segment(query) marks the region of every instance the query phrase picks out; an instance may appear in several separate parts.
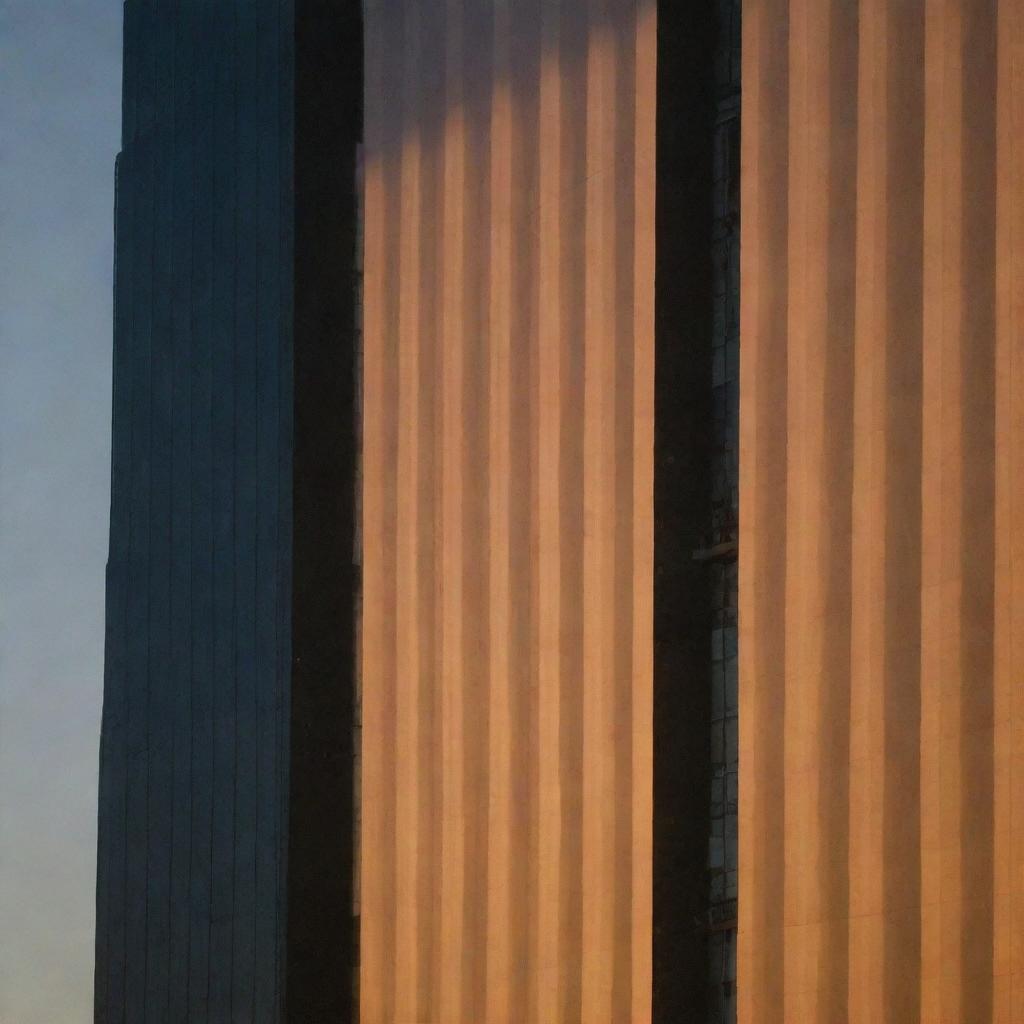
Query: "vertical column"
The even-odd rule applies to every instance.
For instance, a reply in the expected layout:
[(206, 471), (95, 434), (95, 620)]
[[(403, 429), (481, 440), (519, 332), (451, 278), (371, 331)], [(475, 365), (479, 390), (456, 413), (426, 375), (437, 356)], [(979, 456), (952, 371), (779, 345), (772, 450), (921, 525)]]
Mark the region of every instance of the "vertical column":
[(417, 754), (419, 749), (421, 666), (421, 617), (419, 577), (420, 459), (420, 292), (421, 148), (418, 104), (420, 29), (417, 3), (402, 4), (403, 39), (401, 136), (395, 142), (401, 160), (400, 183), (398, 282), (398, 399), (397, 498), (398, 502), (396, 564), (397, 581), (396, 638), (398, 646), (396, 672), (396, 749), (406, 753), (396, 761), (395, 1017), (399, 1020), (420, 1020), (418, 976), (420, 953), (418, 866), (422, 851), (418, 817), (422, 771)]
[(611, 797), (613, 783), (614, 615), (614, 507), (615, 463), (614, 232), (615, 37), (607, 23), (608, 11), (604, 0), (591, 0), (587, 56), (587, 112), (586, 305), (584, 425), (584, 646), (583, 757), (585, 768), (583, 796), (583, 967), (582, 1020), (603, 1020), (611, 1017), (614, 947), (612, 905), (595, 895), (613, 893), (615, 809)]
[(868, 1024), (883, 1018), (884, 927), (883, 780), (882, 740), (884, 725), (884, 602), (877, 596), (884, 590), (885, 536), (884, 354), (880, 342), (886, 331), (885, 275), (886, 117), (887, 64), (877, 56), (888, 50), (887, 0), (862, 0), (859, 6), (857, 101), (858, 116), (856, 178), (857, 195), (855, 332), (853, 376), (853, 493), (851, 553), (851, 670), (849, 764), (849, 961), (848, 994), (851, 1024)]
[(741, 250), (741, 332), (744, 354), (741, 364), (739, 614), (741, 764), (745, 765), (740, 808), (739, 975), (748, 979), (739, 986), (738, 1017), (741, 1024), (775, 1024), (783, 1019), (785, 860), (783, 838), (792, 814), (784, 781), (786, 693), (785, 684), (786, 635), (783, 599), (788, 538), (786, 435), (778, 425), (787, 415), (788, 212), (789, 6), (785, 0), (763, 0), (744, 7), (744, 84), (742, 209), (744, 240)]
[(538, 270), (539, 292), (536, 362), (538, 489), (537, 497), (538, 643), (538, 876), (536, 926), (537, 941), (536, 1021), (557, 1020), (561, 1010), (563, 962), (561, 919), (562, 791), (560, 740), (562, 626), (561, 622), (560, 495), (561, 426), (562, 410), (560, 311), (560, 266), (561, 246), (559, 208), (561, 197), (562, 124), (561, 95), (562, 69), (559, 48), (560, 2), (541, 6), (539, 130), (539, 255)]
[(797, 526), (788, 545), (785, 578), (785, 750), (786, 802), (784, 916), (786, 932), (784, 976), (784, 1020), (792, 1023), (823, 1020), (819, 975), (824, 965), (822, 902), (818, 866), (824, 859), (821, 806), (822, 791), (821, 680), (819, 669), (822, 639), (820, 629), (811, 625), (821, 618), (821, 556), (825, 553), (824, 526), (820, 512), (824, 376), (823, 345), (827, 319), (826, 301), (828, 172), (827, 155), (828, 64), (831, 57), (827, 29), (827, 4), (794, 0), (790, 3), (789, 184), (788, 264), (789, 268), (787, 419), (776, 424), (787, 432), (786, 521)]
[(512, 892), (513, 805), (512, 714), (510, 670), (514, 656), (511, 646), (511, 608), (510, 473), (512, 444), (509, 375), (513, 356), (512, 317), (512, 249), (513, 181), (512, 120), (513, 96), (510, 61), (511, 12), (508, 0), (496, 0), (494, 7), (494, 83), (491, 101), (491, 206), (489, 254), (492, 275), (488, 329), (490, 345), (489, 380), (490, 401), (488, 430), (490, 587), (489, 600), (490, 689), (489, 694), (490, 747), (489, 751), (488, 890), (485, 1024), (502, 1024), (510, 1018), (512, 954), (511, 946)]

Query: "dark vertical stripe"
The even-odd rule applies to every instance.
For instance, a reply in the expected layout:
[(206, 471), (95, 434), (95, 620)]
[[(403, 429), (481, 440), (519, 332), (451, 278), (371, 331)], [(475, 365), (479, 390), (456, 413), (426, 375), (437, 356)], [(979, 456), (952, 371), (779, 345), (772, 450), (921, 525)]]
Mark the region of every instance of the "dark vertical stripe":
[(468, 425), (463, 437), (463, 592), (466, 611), (463, 628), (465, 748), (463, 804), (466, 817), (463, 946), (463, 1018), (482, 1021), (485, 1011), (487, 937), (489, 709), (489, 477), (488, 473), (489, 371), (487, 330), (490, 304), (490, 280), (487, 241), (490, 236), (490, 126), (493, 49), (493, 15), (490, 1), (467, 0), (464, 21), (463, 93), (465, 108), (465, 159), (466, 173), (463, 292), (464, 357), (463, 380), (463, 422)]
[[(660, 1024), (705, 1020), (708, 985), (702, 916), (706, 908), (705, 876), (708, 831), (709, 741), (711, 716), (708, 653), (710, 595), (706, 569), (691, 556), (701, 545), (711, 496), (709, 451), (712, 309), (711, 241), (712, 237), (715, 12), (711, 5), (659, 5), (657, 41), (655, 323), (653, 722), (653, 1019)], [(784, 60), (787, 39), (783, 19), (776, 45)]]
[(419, 933), (419, 1003), (422, 1020), (434, 1020), (438, 1011), (437, 995), (433, 988), (436, 971), (437, 894), (441, 860), (439, 842), (440, 774), (435, 765), (440, 747), (440, 703), (438, 699), (443, 678), (440, 661), (440, 595), (443, 578), (440, 569), (441, 486), (442, 456), (438, 440), (441, 434), (441, 388), (442, 242), (443, 178), (444, 88), (444, 5), (438, 4), (423, 21), (420, 68), (420, 112), (423, 142), (420, 167), (421, 180), (419, 314), (418, 334), (420, 339), (419, 374), (420, 457), (418, 606), (420, 610), (420, 688), (418, 750), (420, 801), (417, 834), (421, 837), (417, 884), (420, 902)]
[(920, 1013), (920, 979), (914, 971), (909, 975), (901, 965), (920, 962), (920, 902), (920, 668), (921, 488), (922, 450), (920, 409), (922, 394), (924, 35), (924, 11), (916, 5), (891, 4), (888, 8), (887, 109), (886, 305), (887, 313), (886, 506), (884, 740), (885, 776), (883, 804), (885, 932), (885, 1007), (893, 1020), (916, 1020)]
[(997, 0), (966, 0), (962, 13), (962, 240), (961, 415), (962, 495), (960, 552), (962, 558), (960, 696), (961, 720), (961, 1020), (966, 1024), (992, 1021), (995, 1010), (993, 985), (994, 803), (994, 727), (995, 463), (995, 389), (996, 148)]
[[(531, 552), (535, 530), (533, 496), (536, 489), (534, 354), (526, 340), (536, 336), (538, 303), (536, 219), (536, 193), (539, 171), (538, 135), (540, 6), (538, 0), (524, 0), (511, 5), (510, 67), (515, 71), (516, 89), (512, 112), (512, 245), (510, 389), (510, 434), (515, 440), (510, 455), (509, 514), (510, 524), (509, 545), (512, 552)], [(510, 648), (518, 654), (510, 663), (511, 762), (521, 768), (513, 778), (511, 836), (511, 943), (510, 1020), (530, 1021), (534, 1003), (531, 970), (535, 941), (532, 908), (536, 905), (537, 711), (534, 693), (537, 675), (535, 589), (536, 573), (532, 558), (515, 557), (510, 564)]]
[(562, 349), (559, 381), (562, 394), (560, 481), (561, 664), (560, 755), (562, 788), (561, 889), (563, 902), (561, 951), (564, 961), (563, 1012), (566, 1024), (581, 1024), (582, 1000), (582, 940), (583, 896), (582, 886), (583, 712), (583, 429), (585, 302), (586, 216), (586, 189), (580, 186), (586, 176), (586, 62), (579, 43), (586, 38), (586, 12), (583, 4), (561, 4), (560, 40), (562, 129), (560, 235), (562, 240), (560, 292)]
[(832, 0), (829, 15), (829, 103), (827, 319), (828, 329), (825, 345), (824, 393), (817, 414), (825, 417), (823, 462), (824, 494), (820, 511), (826, 525), (824, 607), (826, 635), (822, 671), (823, 686), (818, 727), (823, 738), (824, 775), (819, 798), (823, 826), (821, 892), (828, 914), (820, 982), (823, 993), (822, 1012), (827, 1020), (843, 1021), (847, 1011), (849, 972), (849, 790), (852, 576), (851, 569), (853, 516), (853, 403), (849, 392), (854, 370), (854, 329), (856, 270), (856, 176), (858, 117), (858, 4)]
[[(358, 137), (361, 23), (358, 4), (304, 0), (294, 6), (295, 52), (293, 194), (282, 180), (282, 195), (294, 195), (294, 233), (294, 272), (293, 388), (288, 388), (285, 370), (282, 390), (294, 424), (294, 458), (281, 487), (284, 508), (289, 491), (294, 497), (293, 575), (289, 582), (293, 639), (290, 700), (281, 703), (290, 710), (290, 759), (287, 873), (287, 995), (285, 1017), (290, 1021), (349, 1021), (353, 1012), (353, 944), (352, 897), (354, 630), (356, 576), (353, 562), (355, 454), (354, 269), (355, 239), (355, 144)], [(282, 436), (282, 450), (287, 464), (288, 440)]]
[(633, 674), (634, 552), (633, 548), (634, 368), (634, 284), (635, 234), (636, 36), (635, 11), (631, 3), (616, 8), (612, 20), (616, 45), (614, 85), (614, 202), (612, 242), (614, 254), (615, 317), (614, 334), (614, 542), (613, 591), (615, 636), (613, 673), (614, 769), (615, 805), (613, 868), (614, 891), (613, 932), (616, 938), (612, 984), (612, 1021), (625, 1022), (632, 1017), (632, 859), (634, 839), (632, 813), (633, 783)]

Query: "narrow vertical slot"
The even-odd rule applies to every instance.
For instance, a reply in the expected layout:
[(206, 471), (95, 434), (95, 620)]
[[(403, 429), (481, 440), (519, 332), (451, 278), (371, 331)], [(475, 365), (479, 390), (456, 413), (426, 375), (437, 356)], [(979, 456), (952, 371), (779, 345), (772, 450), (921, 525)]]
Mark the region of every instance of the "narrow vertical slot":
[(294, 389), (292, 648), (287, 913), (286, 1018), (291, 1021), (358, 1019), (355, 981), (358, 962), (354, 870), (357, 843), (354, 792), (357, 697), (356, 621), (359, 587), (357, 539), (358, 398), (358, 240), (357, 149), (361, 134), (363, 43), (361, 5), (356, 1), (294, 0)]

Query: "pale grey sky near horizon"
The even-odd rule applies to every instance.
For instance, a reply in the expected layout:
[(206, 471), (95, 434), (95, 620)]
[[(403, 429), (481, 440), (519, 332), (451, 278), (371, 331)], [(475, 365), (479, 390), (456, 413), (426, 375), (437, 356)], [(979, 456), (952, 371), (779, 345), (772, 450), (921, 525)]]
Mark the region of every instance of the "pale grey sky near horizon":
[(0, 0), (0, 1023), (5, 1024), (85, 1024), (92, 1020), (96, 784), (103, 655), (103, 609), (109, 492), (113, 168), (120, 128), (121, 0)]

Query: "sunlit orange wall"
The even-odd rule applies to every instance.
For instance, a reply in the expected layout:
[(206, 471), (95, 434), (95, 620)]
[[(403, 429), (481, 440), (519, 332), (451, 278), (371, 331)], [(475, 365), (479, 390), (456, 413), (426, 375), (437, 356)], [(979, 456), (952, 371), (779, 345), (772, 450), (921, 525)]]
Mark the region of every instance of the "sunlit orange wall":
[(1015, 0), (750, 0), (744, 4), (740, 602), (741, 622), (740, 1021), (744, 1024), (882, 1024), (1024, 1022), (1024, 286), (1024, 4)]
[(377, 0), (366, 11), (362, 744), (361, 1019), (367, 1024), (643, 1023), (650, 1015), (652, 459), (655, 18), (652, 6), (631, 0)]

